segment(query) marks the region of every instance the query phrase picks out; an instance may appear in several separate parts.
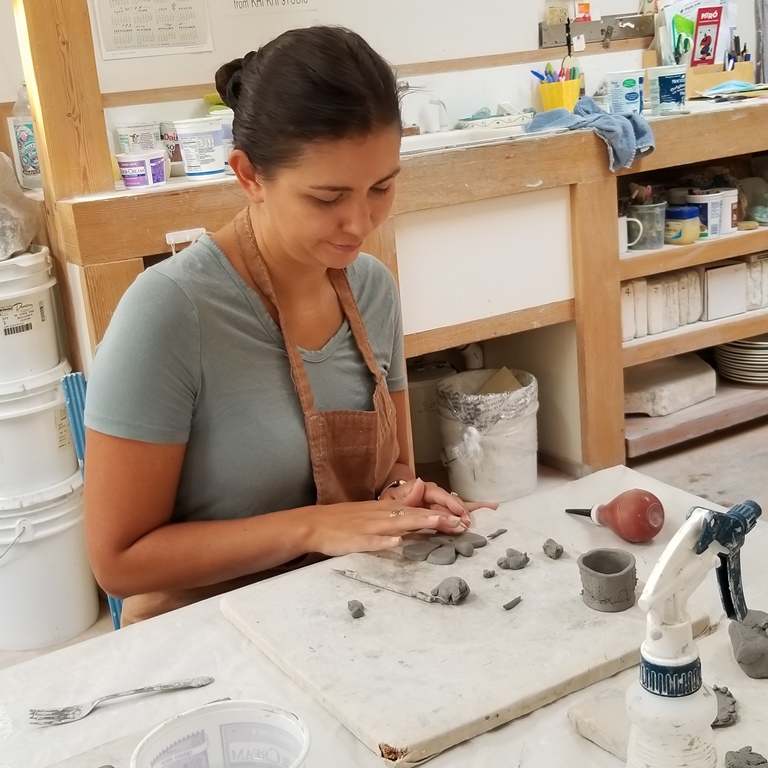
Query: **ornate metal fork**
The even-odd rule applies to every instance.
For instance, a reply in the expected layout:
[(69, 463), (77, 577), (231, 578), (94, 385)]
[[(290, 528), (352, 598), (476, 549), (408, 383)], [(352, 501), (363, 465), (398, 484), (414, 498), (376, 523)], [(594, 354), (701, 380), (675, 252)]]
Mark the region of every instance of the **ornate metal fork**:
[(57, 709), (29, 709), (29, 720), (32, 725), (47, 726), (68, 723), (82, 719), (92, 712), (96, 706), (105, 701), (132, 695), (202, 687), (214, 682), (214, 677), (197, 677), (170, 683), (152, 685), (102, 696), (86, 703)]

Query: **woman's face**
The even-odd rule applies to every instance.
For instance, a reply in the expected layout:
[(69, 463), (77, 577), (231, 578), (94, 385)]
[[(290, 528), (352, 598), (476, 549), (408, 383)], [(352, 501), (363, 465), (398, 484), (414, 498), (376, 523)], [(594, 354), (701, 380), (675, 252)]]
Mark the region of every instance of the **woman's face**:
[(262, 182), (259, 216), (263, 235), (271, 250), (276, 246), (292, 259), (309, 265), (319, 263), (328, 268), (343, 268), (352, 263), (359, 253), (366, 237), (388, 217), (393, 201), (395, 189), (395, 177), (399, 170), (400, 131), (398, 125), (361, 137), (309, 144), (293, 166), (279, 169), (271, 179)]

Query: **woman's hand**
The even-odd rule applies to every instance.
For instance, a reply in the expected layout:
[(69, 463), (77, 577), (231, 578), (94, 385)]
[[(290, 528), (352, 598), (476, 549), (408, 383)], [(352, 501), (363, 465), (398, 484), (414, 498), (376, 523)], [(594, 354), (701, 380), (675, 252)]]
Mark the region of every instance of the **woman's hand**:
[[(466, 530), (471, 524), (469, 513), (481, 508), (497, 509), (498, 503), (492, 502), (465, 502), (456, 495), (446, 491), (433, 482), (426, 482), (419, 478), (407, 482), (400, 486), (386, 489), (381, 496), (381, 500), (390, 500), (411, 506), (447, 513), (459, 517)], [(442, 533), (456, 533), (455, 528), (449, 530), (441, 527), (437, 527)]]
[(376, 501), (320, 505), (309, 508), (304, 520), (309, 529), (306, 550), (335, 557), (357, 552), (379, 551), (399, 546), (404, 535), (427, 529), (455, 535), (462, 533), (467, 529), (460, 516), (443, 507), (432, 510), (407, 503), (401, 499), (388, 498)]

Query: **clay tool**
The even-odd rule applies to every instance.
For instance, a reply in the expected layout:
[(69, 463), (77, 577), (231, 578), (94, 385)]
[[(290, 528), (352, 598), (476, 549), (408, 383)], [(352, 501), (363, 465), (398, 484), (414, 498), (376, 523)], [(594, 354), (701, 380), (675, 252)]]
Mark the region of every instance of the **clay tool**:
[(359, 572), (349, 569), (330, 569), (339, 574), (362, 583), (426, 602), (433, 603), (437, 602), (442, 603), (443, 601), (434, 596), (424, 592), (416, 590), (411, 590), (400, 587), (388, 582), (382, 581), (372, 577), (363, 576)]
[(571, 30), (571, 21), (568, 17), (565, 24), (566, 43), (567, 53), (561, 63), (561, 67), (567, 71), (574, 69), (578, 72), (580, 72), (580, 63), (578, 59), (572, 55), (573, 49)]
[(635, 488), (623, 492), (607, 503), (597, 504), (590, 508), (577, 508), (565, 509), (566, 513), (590, 517), (592, 521), (598, 525), (608, 527), (621, 538), (631, 543), (647, 542), (654, 538), (662, 529), (665, 516), (661, 501), (652, 493), (643, 489)]

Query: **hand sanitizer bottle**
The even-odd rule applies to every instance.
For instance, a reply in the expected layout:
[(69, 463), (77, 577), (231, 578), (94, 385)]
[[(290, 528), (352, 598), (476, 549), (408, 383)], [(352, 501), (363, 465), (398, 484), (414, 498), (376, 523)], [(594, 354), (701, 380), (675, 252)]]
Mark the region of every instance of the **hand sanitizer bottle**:
[(31, 112), (26, 84), (22, 82), (12, 113), (13, 126), (20, 163), (22, 186), (31, 189), (36, 189), (42, 186), (38, 156)]

